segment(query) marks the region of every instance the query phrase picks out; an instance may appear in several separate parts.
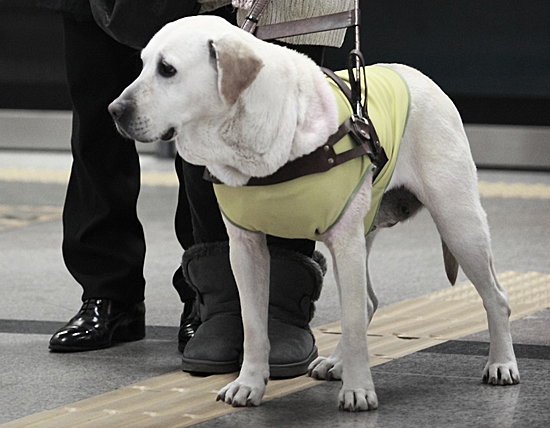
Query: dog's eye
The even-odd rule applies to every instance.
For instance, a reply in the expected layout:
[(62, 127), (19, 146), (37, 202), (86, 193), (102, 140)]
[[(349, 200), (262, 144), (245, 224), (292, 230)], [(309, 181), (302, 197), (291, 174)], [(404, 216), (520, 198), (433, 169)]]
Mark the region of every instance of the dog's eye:
[(158, 73), (163, 77), (168, 78), (173, 77), (177, 72), (177, 71), (172, 65), (168, 64), (165, 60), (161, 60), (158, 64), (157, 69), (158, 69)]

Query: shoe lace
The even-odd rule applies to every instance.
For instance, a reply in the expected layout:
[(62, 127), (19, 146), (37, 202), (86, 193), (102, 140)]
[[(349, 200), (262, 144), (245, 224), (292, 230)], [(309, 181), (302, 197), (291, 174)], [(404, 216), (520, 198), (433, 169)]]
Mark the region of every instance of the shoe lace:
[(102, 304), (102, 300), (100, 299), (87, 299), (86, 301), (85, 299), (81, 308), (81, 311), (86, 311), (92, 309), (92, 310), (101, 305)]

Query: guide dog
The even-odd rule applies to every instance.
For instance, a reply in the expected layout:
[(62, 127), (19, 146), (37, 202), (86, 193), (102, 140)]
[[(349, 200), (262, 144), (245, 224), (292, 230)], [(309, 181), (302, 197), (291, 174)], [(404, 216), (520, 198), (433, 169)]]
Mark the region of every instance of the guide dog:
[[(322, 146), (339, 126), (334, 93), (322, 71), (308, 58), (291, 50), (264, 42), (216, 17), (201, 16), (181, 19), (167, 25), (156, 34), (142, 51), (143, 68), (141, 75), (108, 107), (121, 134), (139, 142), (175, 139), (179, 154), (190, 163), (206, 166), (211, 173), (229, 187), (245, 186), (250, 178), (269, 176), (288, 162), (307, 154)], [(339, 407), (351, 411), (376, 409), (378, 402), (368, 362), (367, 327), (378, 304), (367, 271), (367, 257), (374, 237), (378, 231), (410, 216), (422, 205), (428, 209), (441, 235), (446, 270), (450, 281), (454, 283), (459, 264), (479, 292), (487, 313), (490, 338), (489, 358), (483, 372), (483, 382), (500, 385), (517, 384), (520, 379), (511, 339), (509, 317), (511, 311), (506, 292), (498, 282), (493, 265), (487, 219), (479, 200), (476, 171), (459, 113), (451, 101), (437, 85), (418, 71), (404, 65), (385, 64), (405, 81), (410, 94), (410, 104), (396, 164), (372, 230), (365, 236), (364, 218), (371, 204), (372, 171), (349, 200), (335, 224), (315, 237), (330, 248), (342, 306), (342, 338), (329, 358), (319, 357), (309, 367), (310, 376), (320, 379), (341, 379), (343, 383), (339, 396)], [(267, 328), (269, 260), (264, 231), (251, 231), (238, 226), (224, 216), (230, 241), (230, 261), (240, 294), (245, 337), (243, 364), (238, 378), (220, 390), (217, 398), (235, 406), (259, 406), (269, 377)]]

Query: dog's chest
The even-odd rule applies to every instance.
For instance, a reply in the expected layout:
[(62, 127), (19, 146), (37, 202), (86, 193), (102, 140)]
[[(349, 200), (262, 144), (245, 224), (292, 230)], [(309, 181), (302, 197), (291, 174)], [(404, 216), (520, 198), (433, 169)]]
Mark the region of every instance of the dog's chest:
[[(231, 187), (224, 185), (213, 185), (221, 209), (227, 219), (241, 228), (287, 238), (300, 238), (320, 240), (322, 234), (335, 225), (373, 168), (369, 158), (363, 156), (337, 166), (326, 172), (308, 175), (284, 183), (262, 186)], [(399, 148), (400, 141), (405, 127), (409, 102), (408, 88), (396, 72), (381, 66), (367, 67), (368, 94), (368, 110), (389, 160), (373, 184), (371, 207), (365, 219), (365, 234), (369, 231), (376, 215), (381, 198), (393, 172)], [(341, 123), (353, 113), (345, 97), (330, 79), (333, 86)], [(351, 136), (346, 136), (336, 144), (335, 151), (339, 153), (350, 149), (356, 145)], [(344, 79), (347, 72), (337, 72)]]

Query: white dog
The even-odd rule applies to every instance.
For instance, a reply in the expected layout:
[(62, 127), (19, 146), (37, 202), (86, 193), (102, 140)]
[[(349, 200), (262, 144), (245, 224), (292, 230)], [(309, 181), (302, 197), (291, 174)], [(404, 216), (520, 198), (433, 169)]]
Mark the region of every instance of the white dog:
[[(188, 162), (205, 166), (222, 182), (233, 187), (244, 186), (251, 177), (268, 176), (290, 161), (322, 147), (339, 124), (335, 95), (322, 71), (310, 59), (293, 51), (263, 42), (216, 17), (191, 17), (169, 24), (157, 33), (142, 52), (143, 69), (140, 75), (109, 107), (119, 130), (123, 135), (141, 142), (176, 139), (179, 153)], [(454, 282), (459, 264), (478, 290), (487, 312), (490, 337), (489, 359), (483, 373), (484, 382), (502, 385), (518, 383), (520, 378), (512, 345), (509, 322), (510, 308), (505, 290), (498, 283), (493, 266), (487, 220), (479, 200), (476, 171), (458, 112), (447, 96), (430, 79), (405, 65), (384, 65), (400, 75), (410, 90), (410, 107), (397, 162), (374, 226), (378, 228), (390, 226), (412, 214), (421, 204), (428, 209), (437, 226), (443, 242), (445, 265), (450, 281)], [(371, 170), (346, 203), (346, 209), (327, 230), (318, 232), (314, 238), (323, 241), (331, 251), (342, 306), (342, 338), (331, 356), (314, 360), (309, 369), (310, 376), (321, 379), (341, 379), (343, 384), (339, 397), (340, 408), (352, 411), (375, 409), (378, 404), (368, 362), (367, 327), (378, 304), (367, 273), (367, 258), (375, 231), (365, 236), (364, 219), (371, 204), (372, 174)], [(264, 230), (246, 230), (224, 217), (230, 240), (230, 260), (240, 294), (245, 337), (242, 369), (238, 378), (219, 391), (218, 398), (234, 406), (259, 405), (269, 377), (267, 329), (269, 262)]]

